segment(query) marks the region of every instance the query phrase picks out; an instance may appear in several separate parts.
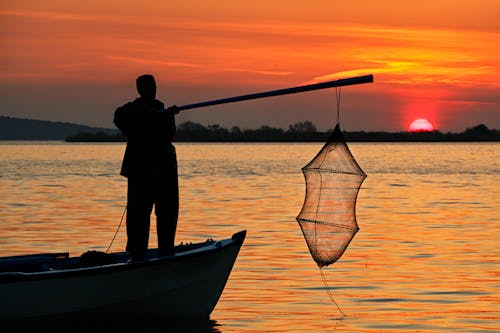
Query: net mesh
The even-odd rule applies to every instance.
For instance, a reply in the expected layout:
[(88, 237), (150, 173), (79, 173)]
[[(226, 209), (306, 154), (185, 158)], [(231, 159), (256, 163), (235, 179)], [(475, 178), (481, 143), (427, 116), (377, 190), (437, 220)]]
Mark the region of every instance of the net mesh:
[(355, 208), (358, 192), (366, 175), (355, 160), (348, 147), (338, 124), (326, 143), (320, 151), (302, 170), (305, 178), (306, 188), (305, 200), (302, 209), (296, 218), (301, 228), (311, 255), (319, 267), (327, 266), (338, 260), (342, 255), (359, 228), (356, 221)]

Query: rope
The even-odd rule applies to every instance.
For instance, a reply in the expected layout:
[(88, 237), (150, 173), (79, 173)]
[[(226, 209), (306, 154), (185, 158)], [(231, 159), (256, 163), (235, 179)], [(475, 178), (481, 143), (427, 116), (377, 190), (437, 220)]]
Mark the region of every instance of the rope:
[(337, 308), (344, 317), (347, 315), (341, 310), (341, 309), (333, 297), (334, 296), (332, 290), (331, 292), (331, 288), (329, 286), (324, 273), (323, 268), (319, 267), (320, 271), (322, 280), (328, 295), (331, 300), (336, 306)]
[(124, 210), (119, 224), (111, 241), (106, 251), (106, 253), (108, 253), (119, 231), (121, 227), (123, 220), (124, 217), (127, 210), (127, 209), (126, 205)]
[(341, 87), (336, 87), (336, 96), (337, 114), (337, 125), (341, 124), (340, 123), (340, 111), (341, 93)]

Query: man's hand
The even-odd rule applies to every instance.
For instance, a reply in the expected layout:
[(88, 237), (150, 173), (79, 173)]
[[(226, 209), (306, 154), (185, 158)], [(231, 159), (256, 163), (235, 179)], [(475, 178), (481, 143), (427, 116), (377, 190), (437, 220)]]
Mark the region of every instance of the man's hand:
[(180, 112), (179, 108), (175, 105), (171, 106), (166, 109), (166, 111), (175, 115), (179, 113)]

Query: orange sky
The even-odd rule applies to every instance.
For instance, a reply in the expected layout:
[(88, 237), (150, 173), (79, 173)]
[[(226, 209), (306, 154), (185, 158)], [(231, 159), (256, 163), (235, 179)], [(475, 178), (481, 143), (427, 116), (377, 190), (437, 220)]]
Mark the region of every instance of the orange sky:
[[(497, 1), (487, 0), (465, 1), (461, 0), (407, 1), (338, 1), (278, 1), (241, 1), (149, 1), (8, 1), (0, 0), (0, 31), (0, 114), (27, 118), (46, 119), (112, 127), (112, 113), (118, 105), (135, 97), (134, 78), (141, 73), (153, 73), (159, 82), (159, 98), (170, 104), (183, 104), (358, 75), (375, 74), (375, 84), (344, 88), (342, 102), (342, 126), (349, 130), (404, 130), (414, 118), (427, 118), (441, 131), (459, 131), (482, 122), (491, 128), (500, 128), (499, 87), (500, 21), (497, 16)], [(190, 111), (180, 114), (178, 122), (190, 120), (207, 124), (218, 123), (224, 126), (257, 127), (263, 124), (284, 127), (297, 121), (310, 120), (323, 129), (334, 123), (335, 92), (331, 90)]]

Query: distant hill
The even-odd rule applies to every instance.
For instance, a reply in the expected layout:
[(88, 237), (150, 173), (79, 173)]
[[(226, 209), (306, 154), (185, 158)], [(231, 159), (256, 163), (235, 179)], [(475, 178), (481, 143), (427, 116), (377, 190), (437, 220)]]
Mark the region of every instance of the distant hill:
[(0, 116), (0, 140), (64, 140), (69, 136), (73, 136), (80, 132), (93, 133), (101, 132), (111, 135), (118, 133), (118, 130), (93, 127), (69, 123), (16, 118), (4, 116)]

